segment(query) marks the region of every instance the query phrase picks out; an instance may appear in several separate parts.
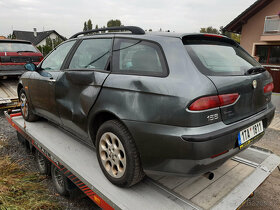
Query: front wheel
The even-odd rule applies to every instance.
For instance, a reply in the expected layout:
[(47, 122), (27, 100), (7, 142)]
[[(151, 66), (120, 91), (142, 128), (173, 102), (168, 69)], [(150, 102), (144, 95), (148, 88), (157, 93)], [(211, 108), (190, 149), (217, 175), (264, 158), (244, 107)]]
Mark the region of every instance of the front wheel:
[(34, 111), (30, 108), (29, 104), (28, 99), (24, 90), (25, 89), (21, 89), (19, 93), (19, 98), (21, 106), (21, 113), (23, 117), (25, 120), (30, 122), (38, 120), (39, 117), (32, 112)]
[(120, 122), (116, 120), (110, 120), (101, 125), (97, 133), (97, 140), (96, 144), (97, 152), (97, 157), (101, 168), (104, 174), (109, 181), (118, 186), (123, 187), (129, 187), (141, 181), (144, 176), (143, 170), (141, 166), (139, 154), (133, 139), (131, 135), (125, 126)]

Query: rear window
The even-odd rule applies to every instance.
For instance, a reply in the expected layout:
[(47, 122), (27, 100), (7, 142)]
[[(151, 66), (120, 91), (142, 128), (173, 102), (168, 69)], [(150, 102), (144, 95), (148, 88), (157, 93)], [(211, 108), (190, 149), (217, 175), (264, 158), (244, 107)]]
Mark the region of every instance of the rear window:
[(0, 52), (38, 52), (38, 51), (32, 44), (26, 43), (9, 42), (0, 42)]
[(207, 75), (244, 75), (247, 70), (251, 68), (257, 66), (261, 65), (242, 48), (236, 43), (234, 41), (221, 38), (213, 38), (201, 36), (196, 37), (186, 38), (182, 39), (186, 49), (196, 66), (201, 72)]

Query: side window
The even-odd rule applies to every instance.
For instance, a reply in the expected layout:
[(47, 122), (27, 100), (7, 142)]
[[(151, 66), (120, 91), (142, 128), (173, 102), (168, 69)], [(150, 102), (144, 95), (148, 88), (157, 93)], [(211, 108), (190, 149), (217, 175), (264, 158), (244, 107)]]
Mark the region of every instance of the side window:
[(116, 39), (115, 42), (113, 54), (113, 71), (120, 73), (148, 75), (163, 76), (167, 74), (167, 71), (164, 59), (160, 47), (156, 44), (147, 41), (130, 39)]
[(87, 39), (82, 41), (82, 42), (79, 46), (74, 54), (69, 66), (69, 69), (93, 69), (104, 70), (109, 59), (112, 45), (112, 39)]
[(61, 67), (68, 53), (72, 47), (74, 45), (75, 41), (70, 41), (65, 43), (64, 43), (59, 46), (53, 51), (47, 57), (43, 62), (41, 66), (42, 69), (45, 70), (60, 70)]

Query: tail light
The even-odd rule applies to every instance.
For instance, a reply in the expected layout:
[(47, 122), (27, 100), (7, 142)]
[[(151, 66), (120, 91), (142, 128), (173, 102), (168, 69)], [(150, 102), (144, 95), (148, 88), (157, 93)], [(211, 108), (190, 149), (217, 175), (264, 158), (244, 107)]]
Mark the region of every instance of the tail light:
[(239, 96), (239, 94), (238, 93), (234, 93), (232, 94), (228, 94), (220, 95), (218, 96), (221, 104), (220, 105), (220, 106), (224, 106), (229, 105), (235, 103)]
[(264, 86), (264, 93), (272, 92), (274, 88), (274, 84), (272, 83), (270, 83)]
[(235, 103), (239, 96), (239, 94), (238, 93), (234, 93), (232, 94), (228, 94), (218, 95), (212, 96), (202, 97), (193, 102), (189, 107), (189, 110), (196, 111), (198, 111), (210, 109), (224, 106), (229, 105)]

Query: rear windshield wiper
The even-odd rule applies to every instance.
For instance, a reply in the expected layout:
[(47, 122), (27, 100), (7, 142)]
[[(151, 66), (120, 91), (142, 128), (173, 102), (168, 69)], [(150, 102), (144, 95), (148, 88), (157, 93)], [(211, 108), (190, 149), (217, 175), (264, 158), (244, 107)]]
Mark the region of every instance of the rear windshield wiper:
[(263, 67), (261, 66), (255, 66), (257, 67), (253, 67), (246, 71), (245, 74), (246, 75), (256, 74), (261, 73), (267, 70)]
[(17, 53), (24, 52), (33, 52), (35, 51), (31, 51), (25, 50), (27, 51), (17, 51)]

